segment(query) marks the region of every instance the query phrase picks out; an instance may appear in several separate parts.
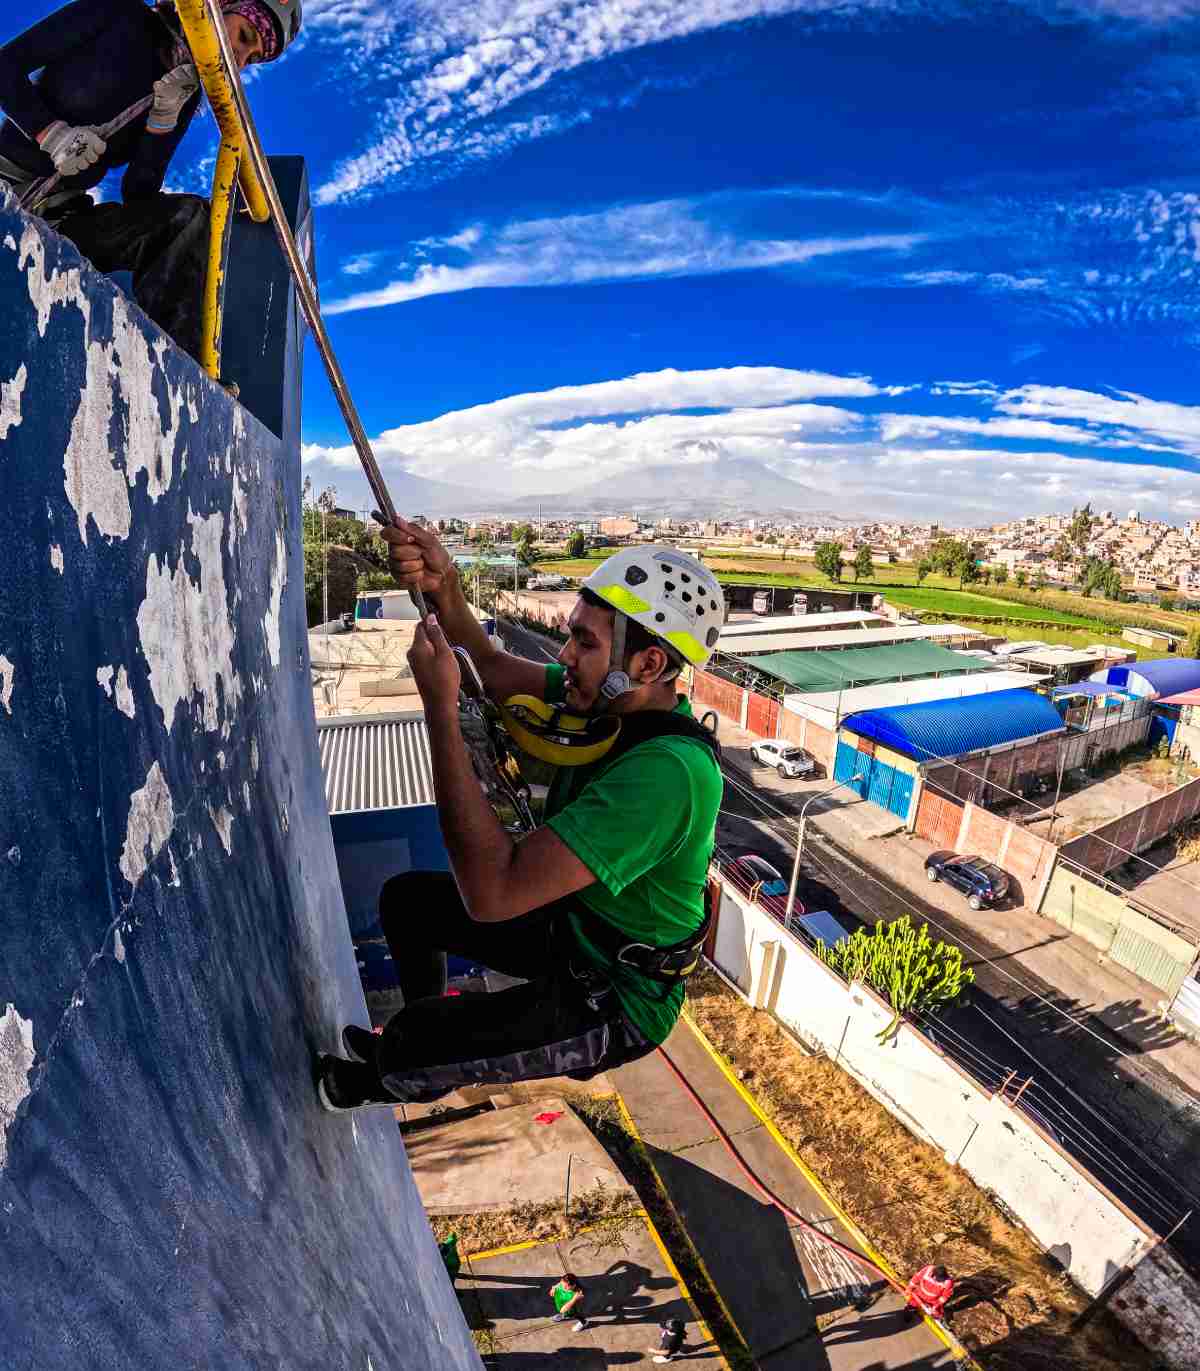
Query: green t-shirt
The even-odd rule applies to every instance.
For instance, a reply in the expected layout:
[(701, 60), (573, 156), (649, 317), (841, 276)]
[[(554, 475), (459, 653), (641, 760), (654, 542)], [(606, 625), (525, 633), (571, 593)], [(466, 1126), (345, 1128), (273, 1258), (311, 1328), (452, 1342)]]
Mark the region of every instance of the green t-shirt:
[[(596, 876), (596, 882), (571, 897), (633, 940), (668, 947), (695, 932), (703, 920), (705, 887), (723, 788), (721, 772), (712, 753), (703, 743), (680, 737), (661, 737), (635, 746), (586, 785), (593, 768), (561, 768), (556, 775), (546, 803), (546, 824)], [(609, 971), (623, 1012), (651, 1043), (662, 1043), (673, 1028), (683, 1003), (683, 984), (667, 987), (627, 966), (613, 966), (609, 958), (588, 940), (582, 920), (572, 915), (569, 920), (582, 953), (594, 966)], [(548, 668), (546, 700), (554, 703), (560, 680), (554, 667)], [(679, 696), (676, 712), (691, 717), (689, 701)]]
[(552, 1293), (556, 1311), (561, 1313), (564, 1307), (574, 1299), (579, 1292), (566, 1286), (564, 1283), (560, 1282), (553, 1287)]

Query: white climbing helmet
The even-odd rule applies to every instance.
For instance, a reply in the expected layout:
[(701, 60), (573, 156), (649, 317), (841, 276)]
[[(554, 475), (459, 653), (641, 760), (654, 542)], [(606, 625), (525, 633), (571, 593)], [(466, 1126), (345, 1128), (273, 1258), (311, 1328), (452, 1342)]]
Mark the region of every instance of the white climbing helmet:
[[(681, 657), (695, 667), (704, 667), (715, 649), (726, 614), (723, 592), (714, 574), (696, 559), (667, 546), (647, 545), (623, 549), (605, 560), (582, 584), (618, 611), (619, 634), (614, 634), (614, 676), (623, 669), (623, 631), (621, 615), (642, 625), (649, 632), (663, 639)], [(609, 697), (629, 688), (627, 677), (621, 689), (604, 689)]]

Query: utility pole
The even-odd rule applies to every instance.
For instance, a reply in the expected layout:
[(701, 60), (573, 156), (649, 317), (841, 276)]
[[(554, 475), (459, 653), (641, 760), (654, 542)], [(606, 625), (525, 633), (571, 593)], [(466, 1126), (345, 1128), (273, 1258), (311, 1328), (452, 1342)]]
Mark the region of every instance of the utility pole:
[(801, 809), (797, 843), (784, 919), (786, 925), (793, 912), (806, 831), (808, 807), (818, 799), (826, 797), (843, 788), (851, 787), (864, 780), (863, 773), (856, 773), (853, 777), (812, 795), (804, 803)]

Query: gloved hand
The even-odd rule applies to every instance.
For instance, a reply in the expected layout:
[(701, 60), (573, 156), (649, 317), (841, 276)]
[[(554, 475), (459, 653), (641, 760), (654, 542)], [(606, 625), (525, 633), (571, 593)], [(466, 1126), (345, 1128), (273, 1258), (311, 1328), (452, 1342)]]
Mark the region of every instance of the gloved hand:
[(176, 126), (182, 109), (197, 92), (200, 84), (195, 66), (191, 64), (183, 64), (173, 69), (154, 83), (154, 99), (147, 121), (147, 131), (157, 134), (164, 134), (172, 131)]
[(38, 140), (41, 148), (53, 161), (56, 171), (61, 176), (68, 177), (76, 175), (95, 164), (105, 152), (107, 144), (92, 127), (74, 127), (62, 121), (56, 121), (43, 131)]

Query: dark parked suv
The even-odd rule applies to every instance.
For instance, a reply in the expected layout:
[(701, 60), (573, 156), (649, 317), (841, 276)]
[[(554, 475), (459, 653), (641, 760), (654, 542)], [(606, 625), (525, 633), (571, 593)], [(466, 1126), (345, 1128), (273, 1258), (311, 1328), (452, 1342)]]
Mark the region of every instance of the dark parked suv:
[(1009, 876), (995, 865), (977, 856), (959, 856), (951, 851), (934, 852), (926, 859), (925, 869), (928, 880), (932, 882), (943, 880), (966, 895), (970, 907), (976, 910), (996, 904), (1008, 894), (1011, 882)]

